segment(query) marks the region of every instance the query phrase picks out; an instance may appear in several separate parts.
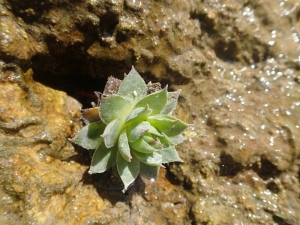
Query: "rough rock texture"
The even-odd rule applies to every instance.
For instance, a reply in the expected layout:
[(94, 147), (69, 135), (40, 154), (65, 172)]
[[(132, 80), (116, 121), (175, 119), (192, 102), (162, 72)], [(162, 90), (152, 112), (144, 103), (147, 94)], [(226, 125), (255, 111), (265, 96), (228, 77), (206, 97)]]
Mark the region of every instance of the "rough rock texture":
[[(300, 3), (296, 0), (281, 1), (275, 0), (168, 0), (161, 1), (137, 0), (0, 0), (0, 111), (0, 128), (1, 224), (67, 224), (249, 224), (300, 224), (300, 172), (299, 141), (300, 129), (300, 44)], [(146, 80), (168, 84), (173, 89), (183, 89), (177, 116), (194, 125), (186, 133), (187, 141), (177, 148), (184, 163), (169, 165), (155, 182), (140, 178), (125, 196), (111, 172), (92, 176), (87, 174), (89, 156), (84, 149), (75, 149), (68, 141), (81, 127), (78, 112), (80, 106), (76, 101), (57, 89), (65, 91), (87, 105), (94, 100), (93, 91), (102, 91), (108, 76), (113, 75), (121, 79), (124, 73), (129, 71), (133, 64)]]

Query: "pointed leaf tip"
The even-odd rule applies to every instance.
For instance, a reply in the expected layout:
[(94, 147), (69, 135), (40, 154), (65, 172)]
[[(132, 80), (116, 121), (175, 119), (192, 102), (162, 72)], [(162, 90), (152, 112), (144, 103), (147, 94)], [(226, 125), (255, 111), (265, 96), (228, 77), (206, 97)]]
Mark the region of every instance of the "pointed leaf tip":
[(165, 148), (166, 149), (160, 151), (162, 156), (162, 163), (179, 162), (183, 162), (183, 161), (179, 156), (174, 146), (172, 146)]
[(121, 155), (118, 151), (117, 156), (117, 169), (124, 186), (123, 192), (125, 192), (127, 189), (134, 181), (137, 177), (139, 173), (140, 167), (140, 162), (133, 154), (132, 157), (131, 162), (126, 161)]
[(166, 93), (168, 94), (168, 98), (167, 103), (163, 109), (162, 108), (161, 114), (171, 115), (176, 108), (178, 101), (178, 100), (181, 90), (177, 90), (179, 91), (171, 92)]
[(128, 139), (127, 136), (126, 131), (123, 131), (119, 137), (118, 145), (118, 149), (120, 153), (125, 160), (129, 162), (131, 162), (132, 157), (130, 152), (130, 148), (128, 143)]
[(141, 99), (146, 96), (147, 92), (147, 87), (145, 82), (137, 71), (136, 71), (133, 66), (132, 68), (128, 75), (124, 77), (124, 79), (121, 84), (119, 88), (118, 94), (129, 99), (137, 101)]

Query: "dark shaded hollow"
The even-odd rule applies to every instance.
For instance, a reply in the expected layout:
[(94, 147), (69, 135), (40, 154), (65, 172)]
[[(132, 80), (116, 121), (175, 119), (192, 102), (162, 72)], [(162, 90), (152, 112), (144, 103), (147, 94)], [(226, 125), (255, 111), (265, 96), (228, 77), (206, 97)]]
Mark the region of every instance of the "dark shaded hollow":
[[(34, 80), (54, 89), (63, 91), (78, 100), (83, 106), (83, 108), (91, 108), (91, 102), (97, 103), (98, 99), (94, 92), (103, 92), (106, 83), (109, 76), (113, 76), (116, 78), (123, 80), (124, 78), (124, 74), (128, 74), (132, 65), (128, 66), (124, 61), (112, 61), (97, 59), (91, 59), (86, 55), (79, 52), (81, 51), (74, 49), (68, 49), (61, 53), (55, 53), (48, 55), (38, 55), (33, 57), (31, 66), (34, 73), (33, 78)], [(146, 83), (154, 81), (151, 83), (160, 82), (163, 88), (164, 87), (171, 82), (166, 78), (158, 81), (149, 71), (141, 75), (145, 80)], [(172, 92), (172, 87), (168, 89)]]
[[(261, 158), (261, 163), (259, 164), (254, 164), (252, 168), (263, 180), (267, 180), (271, 178), (277, 177), (282, 172), (278, 170), (276, 166), (272, 164), (269, 160), (264, 157)], [(272, 185), (270, 183), (269, 188), (273, 189)]]
[(56, 54), (45, 56), (35, 56), (32, 60), (32, 68), (34, 73), (33, 78), (34, 80), (54, 89), (63, 91), (78, 100), (83, 106), (83, 108), (87, 108), (91, 107), (91, 102), (97, 102), (97, 97), (94, 93), (95, 91), (99, 92), (103, 92), (106, 82), (108, 77), (112, 75), (123, 79), (125, 70), (128, 74), (129, 71), (123, 63), (118, 63), (114, 64), (111, 62), (100, 61), (94, 62), (93, 60), (89, 60), (86, 56), (77, 54), (79, 52), (65, 52), (67, 53)]
[(220, 176), (227, 176), (232, 177), (236, 175), (236, 174), (242, 170), (243, 170), (243, 165), (235, 161), (234, 160), (232, 156), (228, 154), (224, 153), (222, 153), (222, 155), (220, 157), (221, 161), (220, 162)]

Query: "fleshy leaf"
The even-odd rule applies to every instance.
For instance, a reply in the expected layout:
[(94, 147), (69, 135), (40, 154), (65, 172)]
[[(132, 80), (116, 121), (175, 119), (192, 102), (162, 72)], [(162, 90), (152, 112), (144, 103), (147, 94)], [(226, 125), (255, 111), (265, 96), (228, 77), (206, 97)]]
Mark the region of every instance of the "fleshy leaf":
[(188, 126), (187, 124), (176, 118), (175, 117), (161, 114), (159, 114), (157, 115), (148, 117), (147, 120), (152, 125), (162, 132), (168, 136), (174, 136), (178, 135), (184, 131)]
[(149, 153), (147, 154), (154, 152), (152, 151), (157, 151), (157, 149), (156, 149), (150, 145), (145, 141), (144, 142), (143, 137), (140, 138), (134, 142), (130, 143), (130, 147), (136, 151), (143, 153)]
[(183, 162), (178, 155), (178, 154), (174, 146), (170, 146), (170, 147), (164, 149), (160, 151), (160, 152), (162, 156), (162, 163), (179, 162)]
[(167, 137), (169, 141), (170, 142), (175, 145), (176, 145), (180, 144), (186, 140), (186, 138), (181, 134), (178, 135), (170, 137)]
[(118, 138), (125, 120), (124, 118), (118, 118), (109, 123), (106, 127), (102, 136), (104, 139), (105, 146), (108, 148), (110, 148), (114, 146)]
[(121, 84), (119, 88), (118, 94), (122, 96), (127, 98), (136, 100), (137, 101), (145, 97), (147, 93), (147, 87), (144, 80), (141, 77), (137, 71), (136, 71), (133, 67), (127, 76), (125, 76), (125, 77)]
[(156, 142), (155, 141), (154, 137), (150, 134), (146, 133), (148, 134), (143, 135), (142, 139), (148, 143), (151, 144), (152, 142)]
[(158, 137), (153, 135), (153, 137), (151, 134), (147, 133), (146, 135), (143, 135), (142, 139), (146, 142), (151, 146), (158, 150), (161, 150), (163, 148), (163, 144), (161, 143), (159, 138)]
[(160, 136), (164, 136), (162, 134), (157, 131), (157, 129), (152, 126), (151, 125), (150, 123), (150, 127), (148, 133), (155, 134), (153, 135)]
[(172, 113), (175, 109), (177, 105), (179, 96), (181, 91), (181, 90), (173, 92), (168, 92), (167, 95), (168, 98), (166, 106), (162, 109), (161, 114), (164, 114), (171, 115)]
[(140, 137), (146, 133), (147, 133), (150, 128), (150, 126), (149, 122), (145, 121), (144, 121), (140, 123), (136, 123), (129, 127), (128, 126), (127, 132), (128, 140), (129, 142), (133, 142), (140, 138)]
[(128, 140), (127, 136), (126, 131), (123, 131), (120, 136), (119, 138), (118, 145), (118, 149), (123, 158), (127, 161), (130, 162), (132, 157), (130, 152), (130, 148), (128, 144)]
[(158, 138), (162, 144), (166, 147), (170, 146), (172, 143), (170, 141), (169, 137), (168, 137), (163, 133), (162, 132), (163, 136), (159, 137)]
[(149, 108), (153, 110), (152, 112), (152, 116), (153, 115), (160, 113), (162, 109), (166, 106), (167, 102), (167, 89), (165, 88), (161, 90), (153, 93), (140, 100), (136, 105), (135, 107), (144, 107), (149, 104)]
[(130, 184), (134, 182), (134, 181), (137, 177), (139, 173), (140, 166), (140, 162), (133, 154), (132, 157), (131, 162), (126, 161), (121, 155), (118, 151), (117, 153), (117, 157), (116, 161), (118, 172), (123, 183), (124, 183), (124, 187), (123, 192), (125, 192)]
[(94, 122), (89, 124), (82, 128), (76, 136), (72, 139), (69, 140), (72, 141), (72, 142), (86, 149), (95, 149), (103, 142), (103, 138), (100, 137), (104, 130), (106, 125), (101, 121), (97, 121), (99, 122)]
[(132, 154), (136, 156), (139, 160), (148, 165), (153, 166), (161, 166), (163, 161), (162, 155), (161, 153), (156, 151), (149, 154), (147, 154), (135, 151), (132, 151)]
[(135, 109), (131, 112), (127, 118), (127, 122), (126, 122), (127, 124), (132, 123), (137, 121), (141, 121), (147, 118), (152, 112), (152, 111), (147, 104), (145, 107), (140, 107)]
[(145, 164), (142, 162), (140, 162), (140, 173), (141, 175), (146, 177), (149, 178), (156, 179), (160, 168), (159, 166), (150, 166), (146, 164)]
[(93, 155), (91, 165), (89, 172), (91, 174), (96, 173), (100, 173), (104, 172), (110, 168), (115, 162), (116, 157), (117, 149), (116, 147), (110, 148), (106, 148), (106, 147), (103, 142), (96, 150)]
[(99, 108), (100, 110), (100, 116), (104, 123), (109, 124), (109, 123), (117, 118), (122, 117), (127, 117), (130, 112), (132, 109), (132, 107), (129, 101), (123, 97), (118, 95), (113, 95), (111, 96), (106, 98), (102, 98), (100, 104)]

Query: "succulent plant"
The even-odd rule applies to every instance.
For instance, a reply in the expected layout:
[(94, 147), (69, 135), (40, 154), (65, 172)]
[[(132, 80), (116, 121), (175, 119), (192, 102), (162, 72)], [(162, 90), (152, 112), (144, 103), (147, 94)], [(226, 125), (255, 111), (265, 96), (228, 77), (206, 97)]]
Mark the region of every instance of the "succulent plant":
[(156, 178), (160, 167), (164, 164), (177, 161), (182, 162), (175, 149), (175, 145), (182, 143), (185, 140), (181, 133), (189, 126), (175, 117), (170, 115), (176, 107), (180, 91), (168, 92), (167, 87), (148, 94), (149, 88), (136, 70), (133, 67), (130, 72), (119, 85), (116, 91), (109, 94), (102, 94), (99, 104), (99, 113), (100, 119), (85, 126), (71, 141), (87, 149), (91, 150), (95, 149), (93, 154), (89, 173), (91, 174), (104, 172), (115, 165), (119, 175), (124, 185), (124, 192), (136, 178), (140, 174), (149, 178)]

